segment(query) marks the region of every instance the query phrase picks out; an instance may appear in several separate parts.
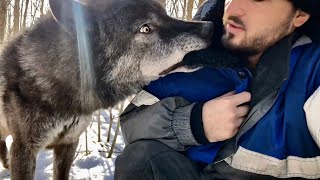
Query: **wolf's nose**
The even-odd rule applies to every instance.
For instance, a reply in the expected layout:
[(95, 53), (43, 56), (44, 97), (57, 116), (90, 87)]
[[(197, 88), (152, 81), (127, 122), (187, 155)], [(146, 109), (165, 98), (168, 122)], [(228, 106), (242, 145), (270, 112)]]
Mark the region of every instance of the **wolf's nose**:
[(209, 22), (204, 22), (202, 28), (202, 32), (203, 36), (209, 37), (213, 34), (214, 28), (214, 27), (213, 23), (208, 21)]

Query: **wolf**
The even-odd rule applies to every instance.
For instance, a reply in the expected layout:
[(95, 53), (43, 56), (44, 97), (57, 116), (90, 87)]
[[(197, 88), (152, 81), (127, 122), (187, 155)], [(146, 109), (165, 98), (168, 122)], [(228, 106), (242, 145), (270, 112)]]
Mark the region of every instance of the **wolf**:
[[(40, 149), (53, 149), (54, 155), (53, 179), (58, 180), (68, 179), (80, 135), (84, 132), (90, 122), (92, 113), (98, 109), (111, 107), (128, 96), (138, 92), (147, 84), (181, 61), (187, 53), (205, 48), (209, 46), (213, 30), (212, 22), (191, 22), (179, 20), (169, 17), (158, 2), (151, 0), (87, 0), (49, 0), (51, 12), (40, 19), (38, 23), (25, 31), (6, 44), (0, 54), (0, 158), (3, 166), (10, 169), (12, 180), (33, 180), (36, 164), (36, 156)], [(5, 139), (8, 135), (12, 135), (13, 140), (9, 153), (6, 146)]]

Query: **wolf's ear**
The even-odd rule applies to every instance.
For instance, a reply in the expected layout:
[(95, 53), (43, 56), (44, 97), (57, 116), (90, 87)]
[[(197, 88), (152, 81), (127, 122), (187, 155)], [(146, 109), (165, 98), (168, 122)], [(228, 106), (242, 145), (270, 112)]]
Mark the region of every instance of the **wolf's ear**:
[(94, 24), (91, 12), (90, 11), (87, 0), (49, 0), (49, 3), (51, 11), (54, 17), (58, 23), (64, 27), (67, 31), (71, 33), (75, 33), (76, 31), (77, 26), (81, 26), (84, 30), (89, 31), (93, 28), (93, 24)]

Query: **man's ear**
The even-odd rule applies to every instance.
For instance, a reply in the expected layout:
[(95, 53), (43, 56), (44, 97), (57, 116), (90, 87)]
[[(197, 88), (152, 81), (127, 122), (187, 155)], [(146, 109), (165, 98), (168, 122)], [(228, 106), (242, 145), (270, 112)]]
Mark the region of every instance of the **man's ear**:
[(310, 14), (306, 13), (306, 12), (299, 9), (297, 12), (295, 17), (293, 21), (293, 26), (297, 28), (300, 27), (308, 21), (310, 17)]
[(57, 22), (65, 28), (68, 32), (72, 34), (76, 33), (76, 28), (80, 28), (76, 26), (82, 26), (83, 30), (88, 31), (89, 31), (94, 27), (92, 27), (94, 23), (93, 20), (92, 16), (89, 9), (88, 2), (85, 0), (49, 0), (49, 3), (51, 11), (53, 15)]

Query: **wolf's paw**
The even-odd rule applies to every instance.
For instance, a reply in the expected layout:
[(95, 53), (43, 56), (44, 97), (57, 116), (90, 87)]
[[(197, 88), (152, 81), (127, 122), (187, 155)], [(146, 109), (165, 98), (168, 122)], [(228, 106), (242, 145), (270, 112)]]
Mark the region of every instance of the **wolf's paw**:
[(5, 169), (9, 169), (9, 166), (8, 159), (4, 159), (6, 160), (1, 160), (2, 165)]
[(9, 164), (7, 163), (3, 164), (2, 164), (5, 169), (9, 169)]

